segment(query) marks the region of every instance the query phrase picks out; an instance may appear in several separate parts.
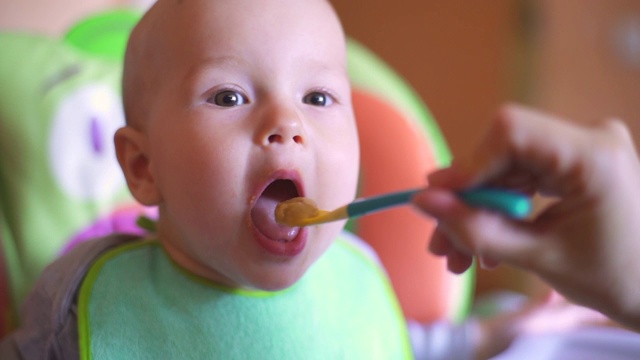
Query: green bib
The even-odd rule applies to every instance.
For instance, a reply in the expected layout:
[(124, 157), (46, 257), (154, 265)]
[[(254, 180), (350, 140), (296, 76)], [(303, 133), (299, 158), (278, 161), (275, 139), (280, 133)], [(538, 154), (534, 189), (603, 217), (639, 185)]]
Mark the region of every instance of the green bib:
[(368, 359), (407, 359), (412, 357), (405, 323), (401, 311), (385, 275), (376, 264), (351, 245), (339, 240), (312, 266), (298, 283), (284, 291), (270, 292), (235, 290), (214, 284), (189, 274), (172, 262), (157, 242), (141, 242), (121, 247), (106, 253), (93, 265), (83, 282), (78, 303), (80, 358), (87, 359)]

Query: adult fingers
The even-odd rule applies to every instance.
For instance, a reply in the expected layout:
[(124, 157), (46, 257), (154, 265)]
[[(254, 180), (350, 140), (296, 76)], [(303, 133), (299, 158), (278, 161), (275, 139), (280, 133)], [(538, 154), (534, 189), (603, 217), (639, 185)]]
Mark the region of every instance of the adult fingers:
[(576, 180), (572, 178), (580, 173), (576, 170), (584, 159), (584, 148), (590, 146), (591, 138), (586, 129), (567, 122), (555, 117), (517, 105), (507, 105), (500, 110), (492, 126), (476, 148), (467, 156), (456, 159), (450, 169), (432, 174), (429, 178), (430, 185), (455, 189), (477, 185), (492, 183), (505, 184), (513, 183), (529, 192), (533, 191), (532, 184), (540, 190), (546, 193), (562, 195), (568, 191)]
[(531, 225), (525, 222), (509, 219), (499, 214), (480, 209), (472, 209), (461, 202), (452, 192), (440, 189), (426, 189), (415, 196), (413, 201), (418, 208), (437, 219), (439, 224), (430, 246), (430, 250), (438, 255), (448, 256), (458, 270), (461, 266), (457, 263), (466, 264), (465, 256), (477, 255), (486, 267), (492, 267), (501, 261), (505, 261), (521, 267), (530, 266), (530, 260), (529, 255), (541, 245), (535, 234)]

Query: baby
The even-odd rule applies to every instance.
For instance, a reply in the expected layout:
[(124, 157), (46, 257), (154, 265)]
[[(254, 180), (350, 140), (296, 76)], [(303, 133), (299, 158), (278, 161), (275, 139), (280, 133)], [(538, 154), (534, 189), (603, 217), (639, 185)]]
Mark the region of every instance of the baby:
[[(279, 202), (301, 195), (316, 200), (320, 208), (333, 209), (354, 199), (358, 175), (359, 150), (346, 65), (345, 37), (340, 22), (327, 0), (159, 0), (146, 14), (130, 37), (122, 83), (127, 125), (115, 134), (116, 153), (132, 194), (141, 204), (159, 207), (157, 230), (150, 239), (114, 236), (83, 244), (48, 268), (27, 302), (22, 327), (1, 346), (6, 358), (44, 359), (49, 358), (134, 358), (311, 359), (398, 359), (414, 357), (405, 321), (390, 286), (377, 264), (341, 235), (342, 221), (303, 229), (276, 224), (273, 211)], [(507, 324), (493, 322), (491, 328), (501, 349), (514, 335), (504, 335)]]
[(345, 39), (339, 22), (327, 1), (235, 1), (173, 1), (161, 1), (149, 11), (132, 35), (125, 65), (123, 94), (127, 126), (116, 133), (115, 140), (118, 157), (134, 197), (144, 205), (159, 205), (157, 236), (170, 258), (189, 272), (232, 288), (279, 290), (292, 286), (326, 250), (341, 230), (343, 223), (303, 229), (281, 227), (275, 223), (274, 211), (276, 203), (297, 196), (316, 198), (322, 207), (333, 208), (348, 202), (355, 197), (359, 157), (357, 133), (350, 98), (350, 88), (346, 65)]

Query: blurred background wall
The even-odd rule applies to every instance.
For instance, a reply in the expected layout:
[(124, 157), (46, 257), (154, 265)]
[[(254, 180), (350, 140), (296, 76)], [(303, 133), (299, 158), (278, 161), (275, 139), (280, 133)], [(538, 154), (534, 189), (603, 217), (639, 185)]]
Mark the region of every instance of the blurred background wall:
[(343, 19), (347, 32), (373, 49), (405, 76), (423, 97), (440, 123), (455, 155), (470, 150), (474, 139), (482, 133), (500, 103), (512, 100), (523, 102), (580, 121), (592, 121), (610, 116), (624, 117), (635, 130), (640, 119), (640, 0), (490, 0), (481, 1), (449, 0), (445, 1), (403, 0), (401, 6), (374, 0), (335, 1), (335, 5)]
[[(477, 1), (455, 0), (404, 0), (397, 2), (374, 0), (333, 0), (334, 5), (342, 19), (347, 33), (373, 50), (410, 82), (426, 102), (438, 121), (455, 156), (467, 152), (489, 124), (497, 107), (506, 101), (519, 101), (577, 121), (590, 122), (613, 116), (623, 118), (633, 130), (636, 141), (640, 145), (640, 0), (487, 0)], [(110, 6), (134, 5), (144, 7), (150, 0), (0, 0), (0, 29), (19, 29), (60, 35), (69, 24), (90, 12)], [(502, 267), (492, 272), (479, 271), (478, 293), (505, 288), (534, 294), (540, 285), (520, 272)]]

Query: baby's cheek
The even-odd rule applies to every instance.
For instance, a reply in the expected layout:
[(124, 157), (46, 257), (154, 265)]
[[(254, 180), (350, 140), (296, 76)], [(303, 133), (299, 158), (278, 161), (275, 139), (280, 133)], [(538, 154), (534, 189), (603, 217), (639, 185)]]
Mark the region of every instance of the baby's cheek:
[(348, 198), (354, 190), (357, 182), (359, 170), (359, 153), (358, 149), (351, 146), (347, 147), (343, 146), (341, 151), (327, 150), (327, 154), (323, 154), (322, 164), (319, 173), (331, 189), (331, 192), (335, 195)]

